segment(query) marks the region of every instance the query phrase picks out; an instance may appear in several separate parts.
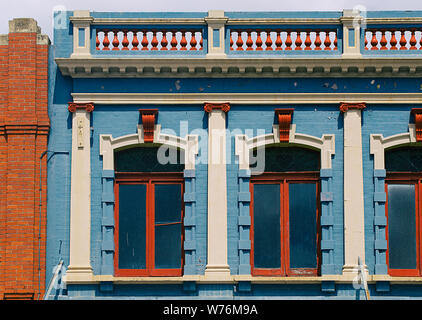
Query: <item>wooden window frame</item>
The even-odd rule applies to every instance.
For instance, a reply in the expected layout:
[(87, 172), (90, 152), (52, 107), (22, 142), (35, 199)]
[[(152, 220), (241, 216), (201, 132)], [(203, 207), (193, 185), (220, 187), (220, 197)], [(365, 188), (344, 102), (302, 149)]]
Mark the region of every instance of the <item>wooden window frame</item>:
[[(385, 212), (387, 224), (386, 227), (386, 236), (387, 244), (386, 259), (388, 274), (392, 276), (422, 276), (422, 262), (421, 264), (422, 250), (421, 242), (422, 236), (422, 229), (421, 231), (422, 222), (422, 173), (408, 172), (388, 172), (385, 181), (385, 191), (386, 195)], [(389, 262), (389, 234), (388, 227), (389, 229), (388, 212), (388, 184), (415, 184), (415, 210), (416, 232), (416, 269), (390, 269)]]
[[(114, 212), (115, 218), (115, 225), (114, 240), (115, 244), (114, 267), (115, 276), (182, 276), (184, 263), (184, 251), (183, 247), (184, 239), (184, 202), (183, 198), (184, 190), (184, 183), (183, 174), (178, 172), (162, 172), (158, 173), (116, 173), (116, 177), (114, 186), (115, 200), (115, 208)], [(146, 269), (120, 269), (118, 265), (119, 253), (119, 186), (122, 184), (146, 184)], [(158, 184), (181, 184), (181, 218), (180, 222), (182, 230), (181, 235), (181, 261), (180, 268), (172, 269), (155, 269), (155, 185)]]
[[(287, 173), (272, 172), (264, 173), (258, 176), (251, 176), (250, 185), (251, 200), (250, 207), (251, 225), (250, 229), (251, 249), (250, 259), (251, 267), (251, 274), (254, 276), (316, 276), (320, 274), (321, 251), (320, 246), (321, 241), (320, 220), (321, 209), (320, 202), (320, 183), (319, 172), (311, 171), (313, 172), (285, 172)], [(317, 255), (317, 268), (290, 268), (289, 219), (289, 185), (291, 182), (296, 183), (316, 183), (316, 229)], [(254, 268), (254, 200), (253, 185), (258, 182), (261, 184), (269, 184), (280, 183), (280, 236), (281, 252), (280, 256), (281, 260), (280, 268)]]

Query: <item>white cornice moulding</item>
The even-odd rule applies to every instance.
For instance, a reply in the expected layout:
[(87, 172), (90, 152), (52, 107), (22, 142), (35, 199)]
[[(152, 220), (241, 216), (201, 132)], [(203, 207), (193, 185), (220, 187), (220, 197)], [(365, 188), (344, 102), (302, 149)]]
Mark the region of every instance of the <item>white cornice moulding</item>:
[(336, 104), (347, 101), (349, 103), (365, 101), (368, 104), (422, 104), (422, 93), (167, 93), (169, 94), (161, 93), (72, 93), (74, 103), (84, 103), (91, 102), (95, 104), (128, 105), (126, 104), (159, 104), (163, 105), (194, 104), (203, 104), (204, 102), (217, 103), (224, 101), (231, 104), (252, 105), (275, 104)]
[(422, 61), (421, 57), (405, 55), (387, 57), (381, 56), (374, 57), (342, 55), (321, 57), (311, 56), (290, 57), (286, 55), (278, 56), (250, 55), (240, 56), (221, 55), (208, 57), (202, 56), (193, 57), (188, 56), (159, 57), (141, 54), (136, 56), (108, 56), (85, 58), (56, 58), (55, 60), (60, 70), (64, 76), (70, 76), (76, 78), (84, 78), (109, 77), (113, 78), (160, 77), (258, 77), (340, 77), (366, 77), (370, 76), (377, 77), (422, 77)]

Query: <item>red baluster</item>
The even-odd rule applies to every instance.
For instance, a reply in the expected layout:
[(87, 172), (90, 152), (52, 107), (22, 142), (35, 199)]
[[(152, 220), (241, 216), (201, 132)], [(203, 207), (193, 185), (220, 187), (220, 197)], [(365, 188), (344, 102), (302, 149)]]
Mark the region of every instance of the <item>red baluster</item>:
[(192, 31), (191, 33), (191, 37), (190, 46), (191, 46), (190, 50), (197, 50), (196, 45), (197, 47), (197, 42), (195, 36), (195, 31)]
[(302, 45), (302, 41), (300, 37), (301, 32), (299, 31), (297, 31), (296, 34), (297, 36), (295, 42), (295, 50), (302, 50), (301, 45)]
[(265, 32), (267, 33), (267, 37), (265, 42), (266, 46), (266, 51), (273, 50), (272, 45), (271, 32), (272, 31), (268, 30)]
[(138, 32), (137, 30), (133, 30), (132, 33), (133, 33), (132, 46), (132, 50), (139, 50), (138, 45), (139, 47), (139, 41), (137, 37), (137, 32)]
[(372, 32), (371, 49), (372, 50), (378, 50), (377, 44), (378, 46), (378, 41), (376, 37), (376, 30), (373, 30)]
[(109, 30), (104, 30), (103, 48), (104, 51), (108, 51), (111, 49), (109, 48), (110, 42), (108, 36)]
[(251, 30), (247, 30), (248, 37), (247, 38), (246, 44), (247, 46), (246, 50), (249, 51), (253, 50), (252, 45), (253, 47), (253, 41), (251, 35), (252, 30), (251, 32)]
[(334, 45), (334, 49), (332, 50), (338, 50), (338, 45), (337, 32), (335, 32), (335, 38), (333, 43)]
[(382, 30), (381, 31), (381, 38), (380, 43), (381, 47), (380, 50), (387, 50), (387, 47), (386, 46), (388, 42), (387, 41), (385, 36), (385, 32), (386, 30), (384, 29)]
[(397, 41), (395, 35), (396, 30), (395, 29), (391, 30), (391, 32), (390, 47), (391, 45), (390, 50), (397, 50)]
[(285, 43), (286, 47), (285, 50), (292, 50), (291, 45), (292, 47), (291, 31), (287, 31), (287, 35)]
[(167, 30), (163, 30), (162, 33), (162, 39), (160, 45), (161, 43), (161, 50), (168, 50), (167, 45), (168, 47), (168, 41), (166, 37)]
[(322, 50), (321, 48), (322, 42), (320, 36), (320, 31), (316, 31), (316, 37), (314, 43), (315, 45), (315, 49), (313, 50)]
[(409, 41), (410, 45), (411, 45), (410, 50), (415, 50), (417, 49), (416, 46), (417, 43), (415, 35), (415, 31), (416, 31), (415, 29), (411, 29), (411, 37)]
[(200, 45), (200, 49), (198, 50), (203, 50), (203, 43), (202, 30), (200, 34), (201, 36), (201, 38), (199, 43)]
[(96, 50), (101, 50), (99, 49), (100, 43), (100, 41), (98, 36), (98, 32), (97, 30), (96, 37)]
[(143, 48), (140, 50), (149, 50), (148, 47), (149, 42), (148, 41), (147, 36), (147, 32), (146, 30), (142, 30), (143, 36), (141, 43), (141, 44)]
[(114, 38), (112, 42), (113, 48), (112, 50), (121, 50), (118, 47), (120, 43), (118, 39), (118, 30), (113, 30), (114, 36)]
[(151, 41), (151, 46), (152, 46), (151, 50), (155, 51), (158, 50), (158, 44), (159, 44), (158, 40), (156, 36), (156, 32), (158, 31), (154, 30), (151, 32), (153, 33), (153, 37)]
[(276, 31), (277, 37), (275, 43), (276, 47), (275, 51), (279, 50), (282, 50), (282, 46), (281, 31), (279, 30)]
[(238, 32), (237, 30), (238, 38), (236, 42), (237, 47), (236, 51), (243, 51), (243, 42), (241, 34), (241, 33), (240, 29)]
[(405, 37), (405, 30), (403, 29), (400, 30), (401, 34), (400, 45), (401, 45), (400, 50), (407, 50), (406, 43), (407, 45), (407, 41)]
[(305, 50), (312, 50), (311, 47), (312, 41), (311, 43), (310, 35), (310, 31), (306, 31), (306, 38), (304, 44), (305, 42)]
[(364, 34), (365, 39), (364, 44), (364, 49), (367, 50), (368, 50), (368, 46), (367, 48), (368, 42), (367, 35), (367, 31), (365, 31), (365, 36)]
[(174, 30), (170, 31), (172, 32), (172, 39), (170, 43), (172, 47), (171, 48), (170, 50), (177, 50), (177, 47), (178, 43), (176, 37), (176, 33), (178, 33)]
[(262, 32), (261, 30), (257, 30), (257, 38), (255, 44), (256, 42), (256, 51), (261, 51), (263, 50), (262, 46), (263, 42), (261, 38), (261, 32)]
[(127, 35), (128, 30), (127, 32), (127, 30), (123, 30), (124, 37), (123, 38), (122, 43), (123, 47), (122, 50), (130, 50), (128, 49), (129, 43)]
[(233, 32), (230, 31), (230, 50), (234, 50), (233, 47), (234, 43), (232, 35), (233, 35)]
[(325, 46), (324, 50), (331, 50), (331, 42), (329, 33), (331, 32), (327, 31), (325, 32), (326, 36), (324, 42), (324, 46)]
[(184, 31), (180, 31), (182, 32), (182, 37), (180, 42), (181, 48), (180, 50), (185, 51), (183, 50), (187, 50), (187, 48), (186, 47), (188, 43), (187, 42), (185, 35), (186, 31), (182, 30)]

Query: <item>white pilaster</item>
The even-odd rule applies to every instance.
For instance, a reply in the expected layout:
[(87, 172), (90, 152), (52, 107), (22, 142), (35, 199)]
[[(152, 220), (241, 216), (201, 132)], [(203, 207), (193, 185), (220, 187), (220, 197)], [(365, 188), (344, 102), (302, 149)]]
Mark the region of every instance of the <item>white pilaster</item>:
[(80, 10), (78, 11), (74, 11), (74, 15), (70, 19), (73, 25), (73, 52), (70, 58), (87, 58), (91, 57), (90, 48), (91, 50), (91, 42), (90, 31), (91, 33), (90, 25), (94, 18), (90, 16), (90, 12), (87, 10)]
[(361, 17), (359, 11), (355, 10), (343, 10), (343, 16), (339, 19), (343, 24), (343, 58), (357, 58), (361, 57), (360, 48), (360, 36), (361, 24), (363, 17)]
[(67, 279), (78, 280), (87, 279), (92, 277), (92, 268), (90, 262), (90, 252), (91, 210), (90, 206), (91, 200), (90, 143), (90, 113), (93, 109), (93, 104), (84, 104), (78, 105), (74, 104), (70, 104), (69, 111), (73, 113), (72, 126), (72, 149), (71, 172), (71, 192), (70, 225), (70, 262), (67, 271)]
[(227, 255), (228, 238), (227, 237), (227, 196), (226, 173), (226, 113), (230, 108), (228, 104), (218, 105), (209, 105), (207, 104), (205, 108), (209, 115), (208, 130), (209, 134), (208, 143), (208, 253), (207, 251), (208, 259), (205, 274), (206, 278), (214, 278), (217, 280), (230, 277), (230, 272)]
[(225, 29), (225, 25), (228, 19), (228, 18), (224, 16), (224, 11), (220, 10), (212, 10), (208, 12), (208, 17), (204, 18), (208, 25), (208, 51), (207, 58), (226, 58), (225, 49), (225, 34), (224, 36)]
[(365, 240), (364, 217), (363, 182), (362, 138), (361, 131), (361, 110), (365, 108), (365, 104), (347, 104), (343, 103), (340, 108), (344, 115), (344, 259), (343, 274), (357, 274), (359, 269), (358, 264), (358, 258), (367, 270), (365, 263)]

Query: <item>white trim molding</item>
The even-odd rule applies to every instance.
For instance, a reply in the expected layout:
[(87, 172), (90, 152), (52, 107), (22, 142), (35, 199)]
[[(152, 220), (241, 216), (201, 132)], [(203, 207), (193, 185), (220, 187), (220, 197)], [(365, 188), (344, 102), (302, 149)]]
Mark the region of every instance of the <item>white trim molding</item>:
[[(321, 169), (330, 169), (332, 166), (332, 157), (335, 153), (335, 136), (332, 134), (325, 134), (320, 138), (314, 136), (298, 133), (296, 131), (296, 125), (291, 123), (289, 137), (289, 144), (294, 144), (313, 148), (314, 149), (320, 150), (321, 164)], [(245, 135), (235, 135), (235, 153), (239, 161), (239, 170), (249, 170), (249, 152), (255, 148), (264, 147), (267, 145), (276, 144), (280, 143), (278, 125), (273, 125), (273, 133), (262, 135), (249, 138)]]
[(218, 103), (222, 101), (227, 101), (230, 105), (239, 104), (245, 105), (282, 104), (339, 104), (344, 101), (357, 102), (365, 101), (368, 104), (422, 104), (422, 93), (354, 93), (72, 93), (74, 103), (83, 103), (92, 102), (98, 105), (102, 105), (155, 104), (167, 105), (192, 104), (196, 104), (203, 105), (204, 101), (211, 103)]
[(386, 137), (381, 134), (370, 134), (370, 154), (374, 154), (374, 170), (385, 170), (385, 162), (384, 160), (385, 150), (394, 147), (411, 143), (416, 143), (416, 130), (414, 124), (409, 124), (409, 132), (402, 133)]
[[(126, 147), (143, 144), (144, 143), (143, 132), (143, 126), (138, 124), (137, 133), (114, 138), (111, 135), (105, 134), (100, 135), (100, 153), (103, 157), (103, 170), (114, 170), (114, 151)], [(198, 135), (188, 135), (184, 138), (172, 135), (161, 133), (161, 125), (155, 125), (154, 132), (154, 138), (153, 143), (161, 144), (176, 148), (183, 149), (185, 158), (184, 161), (186, 170), (195, 170), (195, 165), (196, 156), (198, 153)]]

